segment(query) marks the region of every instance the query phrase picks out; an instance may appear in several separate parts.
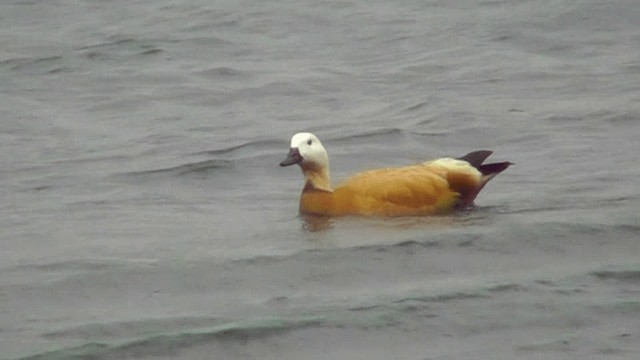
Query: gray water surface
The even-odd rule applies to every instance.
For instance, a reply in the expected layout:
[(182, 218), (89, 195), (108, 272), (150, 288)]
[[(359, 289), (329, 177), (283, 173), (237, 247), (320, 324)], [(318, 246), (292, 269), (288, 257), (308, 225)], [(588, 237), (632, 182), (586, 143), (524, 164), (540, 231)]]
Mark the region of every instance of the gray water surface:
[[(640, 8), (635, 1), (315, 1), (13, 1), (0, 3), (0, 200), (0, 359), (624, 359), (637, 359), (640, 352), (640, 168), (638, 161), (640, 122)], [(477, 149), (495, 150), (491, 160), (516, 163), (484, 188), (473, 211), (429, 218), (384, 219), (336, 218), (318, 228), (296, 215), (302, 180), (299, 170), (276, 166), (288, 150), (290, 136), (297, 131), (314, 131), (328, 148), (334, 182), (367, 168), (407, 165), (439, 156), (458, 156)]]

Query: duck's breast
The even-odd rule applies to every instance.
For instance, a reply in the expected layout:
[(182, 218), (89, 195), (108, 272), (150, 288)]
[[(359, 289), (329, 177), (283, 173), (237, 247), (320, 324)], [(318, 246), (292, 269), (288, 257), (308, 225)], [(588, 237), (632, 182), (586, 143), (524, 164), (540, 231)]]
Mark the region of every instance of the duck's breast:
[(299, 210), (301, 214), (320, 215), (325, 215), (330, 216), (337, 215), (334, 202), (334, 194), (331, 192), (314, 189), (304, 189), (301, 195)]

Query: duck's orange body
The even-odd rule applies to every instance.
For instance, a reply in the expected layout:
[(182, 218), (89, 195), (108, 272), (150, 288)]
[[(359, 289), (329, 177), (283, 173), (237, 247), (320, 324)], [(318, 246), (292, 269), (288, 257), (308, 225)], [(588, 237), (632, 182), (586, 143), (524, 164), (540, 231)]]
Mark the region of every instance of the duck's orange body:
[[(298, 163), (302, 168), (306, 181), (300, 200), (300, 213), (305, 214), (332, 216), (357, 215), (384, 216), (410, 216), (439, 214), (449, 212), (457, 208), (470, 206), (478, 193), (489, 180), (511, 164), (507, 162), (481, 165), (482, 161), (491, 154), (490, 150), (471, 153), (460, 159), (445, 158), (406, 167), (371, 170), (352, 176), (332, 191), (329, 181), (328, 159), (326, 155), (315, 158), (325, 150), (313, 134), (296, 134), (292, 140), (292, 149), (288, 158), (280, 164), (283, 166)], [(321, 148), (316, 150), (303, 148), (314, 146)]]

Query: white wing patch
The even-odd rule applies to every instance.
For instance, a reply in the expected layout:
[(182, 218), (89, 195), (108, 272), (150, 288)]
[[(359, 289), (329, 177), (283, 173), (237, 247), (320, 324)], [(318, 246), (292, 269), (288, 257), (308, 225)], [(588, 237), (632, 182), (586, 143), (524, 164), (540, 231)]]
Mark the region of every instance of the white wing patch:
[(451, 158), (442, 158), (434, 160), (425, 162), (424, 164), (434, 165), (441, 166), (447, 168), (459, 168), (470, 167), (470, 164), (467, 162), (462, 160)]
[(450, 158), (441, 158), (430, 161), (424, 162), (423, 165), (441, 167), (449, 171), (453, 171), (461, 173), (466, 173), (474, 176), (478, 178), (482, 176), (481, 172), (466, 161), (458, 159)]

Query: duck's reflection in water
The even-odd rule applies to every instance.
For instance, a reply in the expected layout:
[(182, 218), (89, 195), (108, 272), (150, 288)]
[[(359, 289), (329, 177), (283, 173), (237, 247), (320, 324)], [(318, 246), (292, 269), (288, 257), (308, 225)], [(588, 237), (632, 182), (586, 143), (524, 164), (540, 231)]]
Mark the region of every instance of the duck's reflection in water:
[(302, 227), (304, 231), (311, 232), (317, 232), (327, 230), (332, 228), (334, 222), (332, 218), (328, 216), (314, 215), (309, 215), (301, 214), (300, 217), (302, 220)]

